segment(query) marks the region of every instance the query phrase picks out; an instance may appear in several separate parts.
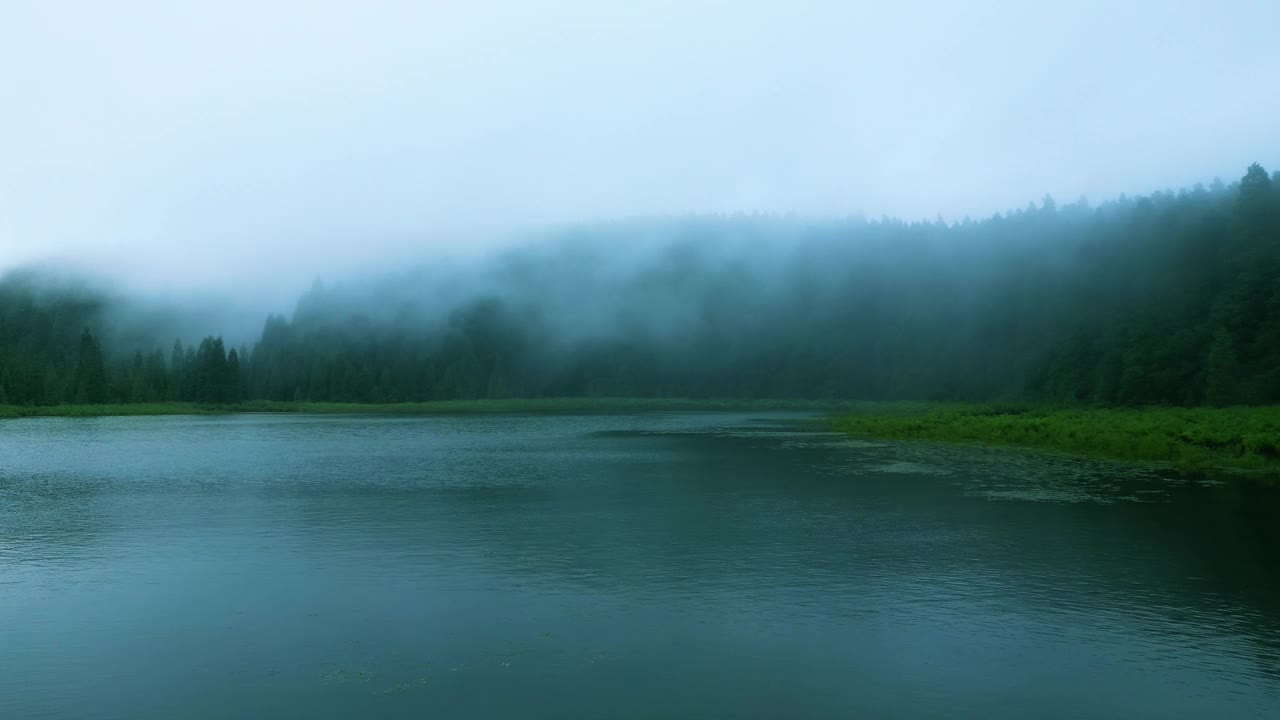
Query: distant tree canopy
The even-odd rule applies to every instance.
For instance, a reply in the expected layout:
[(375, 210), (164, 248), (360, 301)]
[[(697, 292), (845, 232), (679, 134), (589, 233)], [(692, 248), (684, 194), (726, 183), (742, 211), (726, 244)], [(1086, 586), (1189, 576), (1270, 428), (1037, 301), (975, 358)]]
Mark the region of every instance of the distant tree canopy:
[(269, 316), (253, 348), (230, 349), (216, 336), (164, 350), (105, 333), (111, 303), (83, 290), (50, 287), (28, 273), (0, 278), (0, 403), (188, 401), (213, 404), (252, 399), (369, 402), (528, 396), (838, 397), (867, 399), (1014, 400), (1109, 404), (1280, 403), (1280, 182), (1255, 163), (1238, 183), (1125, 198), (1094, 208), (1044, 199), (1040, 205), (981, 221), (912, 223), (890, 220), (807, 223), (789, 218), (738, 216), (584, 227), (557, 242), (510, 253), (473, 278), (395, 279), (362, 295), (318, 286), (303, 297), (292, 317)]

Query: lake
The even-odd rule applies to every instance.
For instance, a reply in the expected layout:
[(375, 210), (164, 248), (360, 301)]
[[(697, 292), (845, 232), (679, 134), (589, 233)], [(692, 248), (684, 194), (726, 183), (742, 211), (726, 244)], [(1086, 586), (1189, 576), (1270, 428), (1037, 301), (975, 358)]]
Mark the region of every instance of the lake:
[(801, 415), (757, 413), (597, 415), (315, 416), (311, 415), (0, 420), (0, 718), (854, 718), (1280, 718), (1280, 486), (1190, 477), (1106, 463), (1001, 450), (863, 440), (822, 432)]

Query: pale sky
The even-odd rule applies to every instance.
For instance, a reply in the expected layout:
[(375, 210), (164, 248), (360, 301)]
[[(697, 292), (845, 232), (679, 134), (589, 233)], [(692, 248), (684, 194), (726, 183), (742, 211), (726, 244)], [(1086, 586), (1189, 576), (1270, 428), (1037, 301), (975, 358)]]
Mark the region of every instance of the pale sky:
[(747, 211), (958, 219), (1020, 207), (1041, 197), (1105, 199), (1240, 175), (1254, 160), (1280, 170), (1280, 2), (1269, 0), (1174, 1), (758, 2), (753, 0), (360, 2), (4, 0), (0, 19), (0, 270), (29, 262), (64, 261), (155, 287), (246, 286), (379, 267), (474, 247), (532, 225), (639, 215)]

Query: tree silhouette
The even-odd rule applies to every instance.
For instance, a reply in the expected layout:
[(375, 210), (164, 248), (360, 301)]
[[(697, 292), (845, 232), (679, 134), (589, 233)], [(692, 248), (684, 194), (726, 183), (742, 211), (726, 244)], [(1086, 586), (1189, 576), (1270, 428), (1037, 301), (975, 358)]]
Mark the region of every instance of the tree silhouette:
[(101, 404), (107, 401), (107, 382), (102, 350), (99, 342), (86, 327), (80, 336), (78, 361), (75, 378), (75, 401), (79, 403)]

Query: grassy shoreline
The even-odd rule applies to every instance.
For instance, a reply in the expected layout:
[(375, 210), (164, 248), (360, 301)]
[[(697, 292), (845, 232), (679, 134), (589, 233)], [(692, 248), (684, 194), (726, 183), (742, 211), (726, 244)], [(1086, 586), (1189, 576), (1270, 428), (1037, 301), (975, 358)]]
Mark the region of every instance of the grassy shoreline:
[(0, 405), (0, 418), (195, 415), (244, 413), (387, 414), (478, 413), (601, 413), (661, 411), (691, 411), (792, 410), (827, 414), (834, 429), (849, 434), (906, 440), (922, 440), (1023, 448), (1191, 469), (1226, 469), (1280, 473), (1280, 407), (1186, 408), (1173, 407), (1103, 408), (941, 404), (909, 402), (866, 402), (778, 399), (602, 398), (538, 398), (534, 399), (458, 400), (380, 404), (253, 401), (232, 405), (205, 405), (181, 402), (93, 405), (25, 406)]
[(833, 419), (833, 428), (846, 433), (896, 439), (923, 440), (1025, 448), (1196, 470), (1217, 469), (1280, 473), (1280, 407), (1184, 408), (1179, 407), (1093, 408), (911, 404), (843, 414)]
[(392, 403), (376, 404), (352, 403), (255, 401), (229, 405), (210, 405), (180, 402), (88, 405), (26, 406), (0, 405), (0, 418), (195, 415), (242, 413), (386, 414), (562, 412), (593, 413), (658, 411), (737, 410), (789, 410), (819, 412), (847, 412), (856, 405), (850, 402), (788, 399), (759, 399), (619, 398), (570, 397), (484, 400), (445, 400), (414, 403)]

